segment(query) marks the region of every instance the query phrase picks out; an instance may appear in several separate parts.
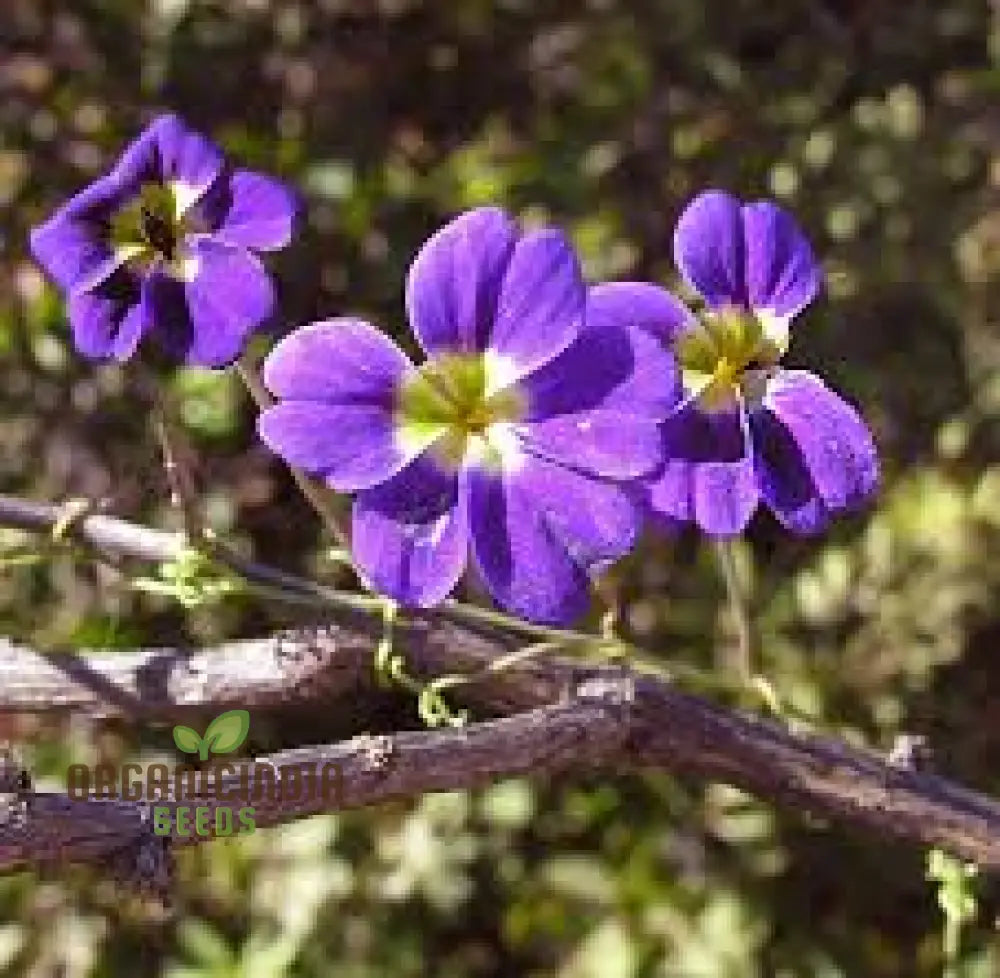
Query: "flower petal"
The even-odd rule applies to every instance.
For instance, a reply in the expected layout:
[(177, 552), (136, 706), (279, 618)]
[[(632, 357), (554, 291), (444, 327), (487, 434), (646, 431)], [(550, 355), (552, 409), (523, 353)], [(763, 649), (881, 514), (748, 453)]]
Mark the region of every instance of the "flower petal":
[(96, 360), (113, 359), (124, 361), (134, 354), (143, 336), (152, 323), (141, 282), (123, 269), (91, 290), (71, 295), (68, 304), (68, 312), (76, 348), (82, 356)]
[(746, 251), (746, 287), (750, 309), (767, 313), (769, 317), (787, 321), (798, 314), (818, 294), (822, 281), (822, 272), (807, 240), (789, 213), (770, 202), (761, 201), (743, 206), (742, 213)]
[(406, 288), (406, 305), (410, 325), (426, 353), (432, 355), (444, 352), (482, 352), (485, 348), (495, 313), (500, 286), (517, 238), (517, 227), (499, 208), (481, 208), (464, 213), (439, 230), (424, 244), (409, 270)]
[(727, 305), (747, 307), (747, 296), (745, 274), (746, 253), (740, 202), (734, 197), (722, 191), (708, 191), (695, 198), (686, 208), (678, 220), (674, 235), (674, 251), (675, 263), (688, 284), (703, 297), (708, 305), (714, 308)]
[(578, 260), (566, 237), (557, 229), (545, 229), (526, 234), (516, 244), (502, 283), (488, 344), (487, 375), (487, 392), (493, 393), (510, 385), (554, 358), (571, 344), (581, 329), (585, 310), (586, 290)]
[(759, 435), (758, 449), (764, 498), (781, 522), (791, 529), (805, 533), (816, 532), (826, 524), (830, 513), (840, 510), (855, 510), (873, 495), (879, 485), (879, 466), (878, 455), (870, 431), (854, 408), (825, 386), (819, 378), (807, 371), (779, 371), (768, 383), (759, 417), (754, 419), (755, 434)]
[(519, 468), (500, 471), (483, 467), (470, 469), (470, 524), (475, 562), (489, 590), (500, 605), (533, 621), (561, 624), (569, 623), (585, 612), (589, 604), (588, 569), (623, 555), (631, 548), (639, 532), (640, 516), (631, 496), (620, 487), (585, 476), (544, 460), (526, 456)]
[(649, 503), (658, 514), (675, 520), (695, 523), (707, 534), (725, 536), (739, 534), (746, 526), (758, 504), (759, 496), (747, 423), (741, 411), (702, 412), (691, 403), (663, 424), (664, 446), (667, 462), (649, 485)]
[(171, 186), (181, 213), (185, 212), (201, 198), (222, 171), (224, 159), (218, 147), (201, 134), (188, 128), (180, 118), (173, 114), (166, 114), (158, 117), (126, 148), (111, 175), (116, 179), (135, 186), (149, 181)]
[[(643, 327), (652, 321), (618, 303), (626, 294), (616, 287), (602, 285), (589, 289), (586, 325), (575, 341), (561, 354), (523, 379), (520, 386), (528, 399), (528, 418), (537, 419), (604, 408), (645, 417), (664, 418), (672, 412), (681, 397), (680, 376), (673, 356), (662, 343)], [(655, 302), (650, 302), (645, 310), (655, 309)]]
[(282, 182), (261, 174), (244, 170), (238, 170), (216, 180), (200, 204), (199, 209), (212, 229), (212, 236), (227, 244), (260, 251), (276, 250), (285, 247), (291, 239), (299, 202), (291, 189)]
[(468, 549), (467, 493), (460, 474), (445, 474), (426, 456), (421, 456), (388, 481), (358, 493), (353, 508), (352, 550), (356, 563), (372, 587), (407, 605), (430, 607), (443, 601), (456, 585), (466, 565)]
[(275, 300), (272, 283), (259, 259), (250, 252), (203, 238), (191, 245), (190, 256), (193, 271), (189, 279), (181, 281), (161, 272), (151, 273), (149, 281), (153, 306), (157, 339), (168, 354), (186, 364), (216, 367), (228, 365), (239, 356), (249, 335), (271, 315)]
[(124, 256), (117, 256), (111, 246), (108, 224), (116, 210), (138, 191), (138, 185), (128, 187), (113, 177), (103, 177), (75, 195), (44, 223), (30, 231), (30, 248), (34, 257), (58, 286), (66, 292), (81, 291), (99, 284), (109, 277), (124, 260)]
[(753, 413), (751, 423), (757, 460), (758, 478), (762, 499), (780, 523), (792, 532), (807, 535), (820, 533), (829, 523), (833, 515), (817, 491), (795, 440), (784, 426), (769, 411), (761, 410)]
[(384, 482), (403, 468), (411, 459), (399, 442), (392, 414), (383, 407), (367, 404), (330, 404), (311, 401), (285, 400), (264, 411), (258, 419), (258, 433), (266, 445), (290, 465), (324, 478), (331, 487), (341, 492), (351, 492)]
[(614, 324), (640, 330), (656, 337), (666, 344), (672, 341), (678, 333), (695, 322), (695, 317), (681, 300), (662, 287), (646, 282), (610, 282), (592, 286), (588, 291), (586, 316), (588, 328), (605, 329)]
[(648, 474), (658, 467), (663, 459), (662, 440), (656, 418), (645, 418), (615, 410), (597, 409), (572, 415), (563, 415), (519, 426), (518, 431), (527, 449), (537, 456), (602, 477), (625, 480)]
[(268, 355), (263, 367), (264, 383), (275, 397), (340, 403), (369, 403), (390, 406), (395, 392), (412, 368), (410, 362), (390, 338), (368, 323), (360, 320), (343, 318), (309, 324), (296, 330), (281, 340)]

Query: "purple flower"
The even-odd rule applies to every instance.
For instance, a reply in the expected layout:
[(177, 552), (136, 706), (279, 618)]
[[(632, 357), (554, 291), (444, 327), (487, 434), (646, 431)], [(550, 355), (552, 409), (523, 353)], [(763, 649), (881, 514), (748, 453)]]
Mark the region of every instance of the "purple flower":
[[(675, 303), (673, 315), (661, 314), (661, 326), (670, 331), (684, 389), (682, 407), (663, 425), (666, 463), (650, 483), (650, 502), (654, 512), (673, 520), (694, 522), (706, 533), (725, 536), (741, 533), (762, 501), (789, 530), (804, 534), (819, 532), (838, 511), (854, 510), (875, 492), (879, 478), (878, 458), (871, 434), (857, 412), (808, 371), (780, 369), (778, 362), (788, 345), (791, 320), (814, 298), (821, 286), (822, 273), (803, 235), (790, 215), (768, 201), (743, 204), (726, 193), (711, 190), (693, 200), (679, 219), (674, 238), (675, 260), (685, 280), (704, 300), (704, 310), (697, 316)], [(663, 304), (669, 293), (656, 289)]]
[(626, 483), (657, 468), (662, 459), (658, 422), (668, 415), (679, 397), (673, 361), (660, 342), (619, 315), (622, 297), (614, 285), (586, 288), (574, 253), (561, 232), (551, 229), (522, 233), (502, 210), (487, 208), (465, 213), (436, 233), (424, 246), (410, 268), (405, 296), (410, 324), (428, 359), (415, 367), (390, 339), (367, 323), (352, 318), (312, 324), (287, 336), (267, 358), (263, 379), (280, 402), (261, 416), (258, 427), (264, 442), (288, 462), (320, 476), (337, 491), (357, 492), (352, 516), (355, 561), (372, 586), (406, 604), (431, 607), (449, 595), (467, 565), (469, 549), (486, 586), (502, 606), (538, 622), (568, 622), (583, 612), (588, 604), (588, 572), (630, 550), (641, 523), (641, 499)]
[(256, 252), (280, 249), (290, 240), (296, 208), (294, 197), (284, 185), (258, 173), (228, 168), (218, 148), (172, 115), (158, 117), (124, 152), (112, 171), (77, 194), (31, 235), (32, 253), (67, 296), (69, 317), (77, 350), (87, 358), (127, 360), (149, 333), (171, 358), (189, 364), (221, 367), (238, 357), (247, 336), (271, 314), (274, 304), (273, 285)]

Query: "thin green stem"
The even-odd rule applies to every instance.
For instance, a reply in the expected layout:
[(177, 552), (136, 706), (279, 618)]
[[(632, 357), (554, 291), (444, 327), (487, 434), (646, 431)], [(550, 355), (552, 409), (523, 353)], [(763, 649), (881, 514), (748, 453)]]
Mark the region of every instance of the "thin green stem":
[(752, 615), (749, 595), (740, 578), (733, 541), (729, 538), (718, 538), (715, 542), (715, 550), (726, 588), (731, 614), (736, 626), (738, 642), (738, 660), (737, 669), (745, 690), (752, 692), (774, 714), (787, 722), (802, 719), (801, 714), (786, 708), (769, 679), (756, 671), (759, 656), (757, 635)]
[(206, 531), (205, 538), (209, 555), (250, 583), (261, 593), (267, 592), (270, 596), (288, 599), (294, 603), (329, 609), (347, 610), (368, 613), (380, 611), (386, 600), (378, 596), (338, 590), (286, 572), (248, 560), (210, 531)]
[(171, 505), (181, 514), (185, 535), (192, 543), (199, 541), (203, 532), (202, 522), (197, 507), (192, 477), (181, 461), (181, 438), (171, 403), (164, 394), (157, 397), (153, 410), (152, 421), (155, 434), (159, 443), (169, 488)]
[(152, 430), (158, 444), (169, 489), (171, 506), (180, 514), (185, 536), (191, 545), (197, 545), (202, 536), (203, 524), (197, 504), (193, 477), (184, 462), (184, 441), (178, 406), (169, 386), (169, 378), (158, 377), (150, 363), (142, 362), (139, 368), (137, 379), (141, 392), (149, 405)]
[[(597, 635), (570, 630), (556, 628), (521, 620), (495, 610), (466, 604), (450, 599), (442, 603), (436, 610), (439, 615), (461, 623), (484, 625), (517, 633), (534, 638), (568, 645), (585, 643), (590, 644), (611, 644)], [(614, 644), (623, 644), (616, 640)]]
[(715, 542), (715, 550), (727, 593), (731, 614), (737, 630), (739, 656), (738, 667), (746, 682), (751, 683), (755, 675), (755, 637), (748, 596), (739, 576), (733, 541), (728, 538), (718, 538)]
[(565, 647), (559, 642), (539, 642), (517, 649), (490, 662), (488, 666), (475, 672), (455, 674), (449, 674), (439, 677), (428, 684), (435, 692), (477, 682), (508, 670), (539, 655), (558, 652)]
[[(340, 547), (347, 548), (349, 541), (349, 534), (342, 518), (332, 503), (325, 488), (321, 486), (303, 471), (293, 466), (288, 466), (291, 475), (299, 489), (316, 512), (327, 529)], [(256, 368), (247, 354), (236, 363), (237, 372), (252, 398), (260, 410), (265, 410), (276, 403), (258, 376)]]
[(943, 937), (943, 950), (944, 966), (941, 978), (960, 978), (960, 970), (959, 966), (962, 924), (958, 918), (946, 915)]

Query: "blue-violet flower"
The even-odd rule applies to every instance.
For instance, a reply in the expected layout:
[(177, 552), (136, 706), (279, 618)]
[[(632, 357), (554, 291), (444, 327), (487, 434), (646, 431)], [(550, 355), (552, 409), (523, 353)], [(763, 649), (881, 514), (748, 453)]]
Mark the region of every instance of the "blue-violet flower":
[(879, 479), (878, 455), (871, 434), (858, 413), (809, 371), (783, 369), (777, 365), (788, 345), (791, 320), (816, 296), (823, 276), (806, 239), (790, 215), (769, 201), (744, 204), (726, 193), (711, 190), (692, 200), (679, 219), (674, 236), (674, 259), (684, 279), (704, 300), (704, 310), (696, 317), (663, 289), (649, 291), (644, 314), (670, 332), (684, 390), (682, 406), (663, 426), (666, 464), (650, 483), (649, 500), (653, 511), (671, 520), (693, 522), (710, 535), (740, 534), (762, 501), (786, 528), (805, 535), (822, 530), (836, 512), (855, 510), (876, 491)]
[(127, 360), (149, 334), (170, 358), (190, 365), (222, 366), (237, 358), (248, 335), (273, 313), (273, 283), (256, 253), (281, 248), (290, 241), (296, 209), (296, 199), (284, 185), (262, 174), (227, 167), (220, 150), (204, 137), (188, 129), (175, 115), (162, 115), (126, 148), (113, 170), (78, 193), (30, 235), (32, 253), (67, 296), (69, 318), (77, 350), (87, 358)]
[(431, 606), (446, 598), (465, 569), (469, 551), (488, 589), (502, 606), (534, 621), (562, 623), (579, 616), (588, 607), (589, 572), (630, 550), (642, 520), (641, 496), (628, 482), (655, 469), (662, 461), (659, 425), (680, 397), (673, 360), (662, 344), (634, 323), (631, 300), (613, 284), (586, 289), (576, 256), (562, 233), (551, 228), (523, 233), (502, 210), (483, 207), (460, 216), (428, 239), (410, 268), (406, 290), (407, 318), (428, 359), (415, 367), (390, 339), (363, 320), (341, 319), (304, 326), (280, 341), (265, 363), (263, 380), (280, 402), (262, 414), (258, 428), (263, 441), (289, 463), (318, 475), (337, 491), (354, 492), (352, 545), (356, 564), (373, 587), (408, 605)]

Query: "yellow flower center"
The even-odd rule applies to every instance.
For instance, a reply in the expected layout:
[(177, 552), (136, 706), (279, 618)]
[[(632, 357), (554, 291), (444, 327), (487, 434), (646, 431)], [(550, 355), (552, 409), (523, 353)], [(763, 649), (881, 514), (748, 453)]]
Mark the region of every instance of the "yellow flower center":
[(734, 406), (747, 384), (749, 372), (768, 368), (777, 363), (783, 352), (780, 340), (775, 338), (756, 315), (748, 310), (730, 307), (706, 311), (697, 324), (686, 331), (677, 341), (676, 351), (686, 392), (697, 396), (700, 406), (708, 410), (723, 410)]
[(460, 464), (465, 455), (470, 438), (490, 441), (490, 428), (497, 424), (517, 423), (525, 416), (526, 398), (516, 387), (509, 387), (487, 396), (487, 362), (482, 354), (443, 354), (424, 363), (402, 386), (397, 395), (395, 415), (398, 435), (408, 448), (433, 447), (440, 460), (452, 466)]
[(121, 209), (112, 219), (110, 231), (112, 245), (123, 261), (144, 270), (155, 264), (176, 277), (187, 278), (192, 270), (187, 267), (188, 260), (182, 252), (181, 245), (188, 232), (195, 229), (191, 217), (184, 212), (182, 199), (184, 188), (180, 186), (147, 183), (142, 186), (137, 197)]

